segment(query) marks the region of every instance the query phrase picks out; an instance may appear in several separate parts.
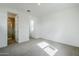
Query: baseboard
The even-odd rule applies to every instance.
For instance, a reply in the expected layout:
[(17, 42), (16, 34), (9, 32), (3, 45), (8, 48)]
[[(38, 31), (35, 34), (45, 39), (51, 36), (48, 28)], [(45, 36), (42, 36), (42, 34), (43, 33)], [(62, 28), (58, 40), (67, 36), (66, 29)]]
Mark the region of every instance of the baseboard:
[(21, 43), (29, 41), (29, 38), (28, 40), (22, 41), (18, 41), (18, 43)]
[(57, 41), (45, 38), (38, 38), (40, 39), (44, 39), (48, 40), (59, 43), (71, 46), (75, 47), (79, 47), (79, 46), (71, 44), (65, 42)]

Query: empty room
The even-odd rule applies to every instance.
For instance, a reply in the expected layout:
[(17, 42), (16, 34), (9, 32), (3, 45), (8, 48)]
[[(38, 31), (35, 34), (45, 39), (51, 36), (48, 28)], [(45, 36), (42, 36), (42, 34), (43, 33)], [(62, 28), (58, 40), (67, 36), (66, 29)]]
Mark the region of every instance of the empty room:
[(79, 3), (0, 3), (0, 56), (79, 56)]

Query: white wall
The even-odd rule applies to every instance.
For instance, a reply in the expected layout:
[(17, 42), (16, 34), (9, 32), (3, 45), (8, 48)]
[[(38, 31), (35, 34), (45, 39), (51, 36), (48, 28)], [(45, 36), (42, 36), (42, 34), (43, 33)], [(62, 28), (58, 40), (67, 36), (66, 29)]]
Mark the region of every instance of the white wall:
[(7, 45), (7, 39), (8, 41), (7, 36), (7, 31), (8, 33), (7, 28), (7, 13), (10, 12), (17, 14), (17, 20), (16, 18), (17, 24), (16, 26), (18, 26), (17, 29), (18, 32), (17, 35), (18, 33), (17, 38), (18, 40), (16, 41), (20, 43), (23, 42), (30, 40), (29, 39), (29, 20), (28, 16), (25, 12), (19, 11), (13, 8), (4, 7), (0, 7), (0, 49), (2, 47), (6, 47)]
[[(34, 35), (38, 26), (37, 24), (38, 20), (38, 18), (32, 15), (31, 16), (30, 18), (29, 16), (30, 20), (28, 21), (32, 21), (31, 20), (34, 22), (33, 26), (33, 31), (31, 26), (29, 28), (30, 36), (33, 38), (37, 37)], [(31, 25), (31, 23), (29, 24)]]
[(6, 43), (7, 39), (7, 19), (6, 21), (7, 16), (6, 12), (1, 9), (0, 12), (0, 47), (8, 46), (7, 45), (7, 41)]
[(28, 15), (21, 13), (23, 14), (21, 14), (17, 17), (19, 17), (19, 22), (18, 25), (19, 23), (18, 27), (19, 33), (18, 35), (19, 35), (18, 39), (19, 37), (19, 42), (24, 42), (29, 40), (29, 20)]
[(40, 25), (36, 28), (38, 29), (36, 30), (34, 35), (38, 38), (41, 37), (39, 38), (44, 38), (50, 40), (62, 43), (71, 45), (79, 47), (79, 7), (73, 7), (71, 8), (66, 9), (56, 12), (52, 13), (47, 16), (43, 16), (45, 17), (41, 19), (40, 18), (37, 24), (38, 25)]

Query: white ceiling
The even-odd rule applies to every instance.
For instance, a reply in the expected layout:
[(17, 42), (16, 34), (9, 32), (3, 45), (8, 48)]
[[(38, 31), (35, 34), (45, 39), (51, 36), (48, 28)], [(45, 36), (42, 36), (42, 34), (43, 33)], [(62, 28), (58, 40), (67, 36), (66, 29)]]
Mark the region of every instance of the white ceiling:
[(68, 8), (72, 7), (79, 6), (79, 4), (77, 3), (41, 3), (40, 6), (36, 3), (3, 3), (5, 4), (0, 4), (0, 6), (4, 6), (12, 8), (14, 8), (28, 12), (25, 10), (29, 10), (27, 9), (31, 10), (31, 12), (34, 16), (39, 17), (45, 16), (46, 15), (52, 12), (54, 12)]

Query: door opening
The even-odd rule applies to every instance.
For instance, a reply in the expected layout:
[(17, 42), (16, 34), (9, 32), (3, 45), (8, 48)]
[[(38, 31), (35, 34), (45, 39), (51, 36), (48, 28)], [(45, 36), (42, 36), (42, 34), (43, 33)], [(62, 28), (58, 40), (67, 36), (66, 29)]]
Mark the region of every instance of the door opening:
[(16, 43), (15, 32), (15, 17), (14, 16), (16, 15), (9, 13), (8, 16), (8, 45), (15, 44)]

